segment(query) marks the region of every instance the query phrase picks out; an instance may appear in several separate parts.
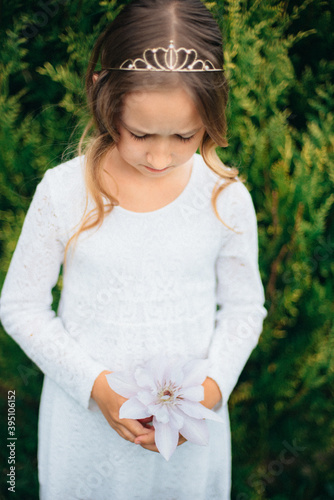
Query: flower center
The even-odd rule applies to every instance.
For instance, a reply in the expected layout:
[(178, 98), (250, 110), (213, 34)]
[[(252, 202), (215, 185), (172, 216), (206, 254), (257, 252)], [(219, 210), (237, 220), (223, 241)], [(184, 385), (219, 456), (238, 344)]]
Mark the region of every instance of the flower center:
[(176, 386), (176, 385), (169, 381), (168, 383), (164, 382), (166, 383), (161, 387), (160, 385), (160, 390), (158, 390), (157, 395), (157, 402), (161, 404), (165, 404), (174, 405), (178, 403), (181, 398), (182, 400), (182, 396), (180, 393), (181, 388)]

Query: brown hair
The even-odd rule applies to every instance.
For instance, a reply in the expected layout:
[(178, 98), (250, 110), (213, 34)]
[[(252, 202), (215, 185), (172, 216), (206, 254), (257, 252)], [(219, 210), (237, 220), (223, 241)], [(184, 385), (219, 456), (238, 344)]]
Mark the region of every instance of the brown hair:
[[(144, 89), (145, 91), (183, 86), (192, 97), (206, 130), (200, 145), (200, 152), (205, 162), (211, 170), (226, 181), (214, 189), (212, 197), (212, 205), (217, 216), (221, 221), (216, 206), (217, 198), (222, 189), (235, 180), (238, 170), (225, 167), (216, 154), (216, 146), (227, 147), (225, 110), (228, 96), (228, 87), (224, 72), (200, 72), (194, 73), (117, 71), (109, 68), (118, 68), (126, 59), (141, 58), (145, 49), (156, 47), (167, 47), (171, 39), (177, 47), (195, 48), (201, 60), (209, 59), (216, 68), (223, 68), (224, 62), (220, 29), (210, 13), (200, 0), (134, 0), (124, 8), (114, 21), (108, 26), (98, 39), (93, 50), (86, 76), (86, 90), (91, 119), (84, 132), (79, 145), (79, 155), (82, 151), (82, 146), (89, 132), (93, 132), (85, 152), (86, 156), (86, 181), (87, 189), (95, 204), (95, 209), (87, 213), (87, 208), (78, 230), (69, 241), (67, 246), (84, 231), (101, 225), (105, 217), (118, 203), (117, 199), (107, 192), (102, 182), (102, 158), (116, 145), (119, 135), (116, 125), (122, 109), (123, 98), (127, 93)], [(108, 200), (107, 206), (103, 200), (103, 196)], [(100, 70), (96, 71), (99, 63)]]

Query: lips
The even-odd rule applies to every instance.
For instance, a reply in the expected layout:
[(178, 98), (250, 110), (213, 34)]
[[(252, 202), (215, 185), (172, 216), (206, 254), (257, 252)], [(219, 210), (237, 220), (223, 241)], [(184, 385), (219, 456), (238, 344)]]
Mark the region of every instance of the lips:
[(162, 172), (163, 172), (169, 169), (171, 167), (167, 167), (163, 169), (159, 170), (160, 169), (155, 169), (145, 166), (144, 166), (148, 171), (157, 173)]

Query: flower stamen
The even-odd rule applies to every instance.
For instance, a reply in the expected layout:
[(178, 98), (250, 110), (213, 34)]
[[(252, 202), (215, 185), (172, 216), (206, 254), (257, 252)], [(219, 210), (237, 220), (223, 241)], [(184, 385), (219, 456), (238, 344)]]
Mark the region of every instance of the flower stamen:
[(181, 395), (180, 396), (181, 387), (178, 387), (170, 381), (164, 384), (158, 388), (157, 395), (157, 403), (160, 404), (164, 404), (173, 405), (178, 404), (180, 399), (183, 399)]

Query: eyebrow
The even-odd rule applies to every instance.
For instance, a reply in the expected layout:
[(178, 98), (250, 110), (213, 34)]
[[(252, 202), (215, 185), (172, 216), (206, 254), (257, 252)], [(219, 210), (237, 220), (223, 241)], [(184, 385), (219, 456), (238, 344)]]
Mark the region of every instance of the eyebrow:
[[(135, 134), (142, 135), (156, 135), (140, 131), (133, 127), (131, 127), (127, 125), (122, 121), (121, 122), (125, 129)], [(200, 131), (202, 127), (200, 127), (190, 131), (185, 132), (178, 134), (174, 134), (172, 135), (191, 136)]]

